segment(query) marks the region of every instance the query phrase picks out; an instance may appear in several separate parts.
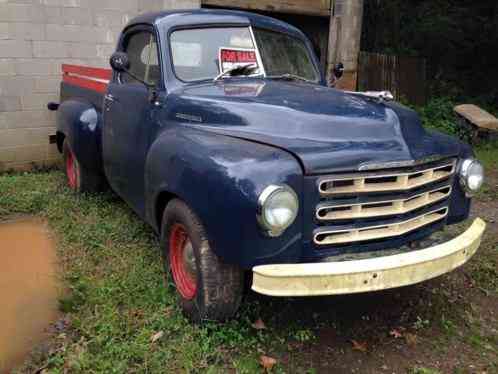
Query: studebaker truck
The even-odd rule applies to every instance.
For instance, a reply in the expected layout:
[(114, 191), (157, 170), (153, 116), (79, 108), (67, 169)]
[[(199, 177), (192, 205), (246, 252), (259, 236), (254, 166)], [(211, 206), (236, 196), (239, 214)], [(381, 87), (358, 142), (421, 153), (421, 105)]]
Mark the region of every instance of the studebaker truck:
[(416, 113), (381, 94), (345, 92), (328, 87), (311, 44), (301, 31), (283, 22), (251, 13), (220, 10), (192, 10), (153, 13), (138, 16), (125, 27), (110, 61), (112, 70), (70, 65), (63, 66), (60, 103), (49, 103), (49, 109), (57, 110), (57, 145), (64, 158), (69, 187), (78, 192), (96, 192), (109, 185), (159, 236), (165, 272), (171, 274), (184, 313), (194, 320), (222, 320), (233, 316), (240, 305), (247, 273), (255, 292), (275, 296), (308, 296), (358, 293), (410, 285), (444, 274), (462, 265), (476, 252), (486, 225), (479, 217), (452, 237), (441, 240), (437, 234), (447, 226), (468, 219), (471, 197), (483, 183), (483, 167), (474, 157), (470, 147), (457, 139), (424, 129)]

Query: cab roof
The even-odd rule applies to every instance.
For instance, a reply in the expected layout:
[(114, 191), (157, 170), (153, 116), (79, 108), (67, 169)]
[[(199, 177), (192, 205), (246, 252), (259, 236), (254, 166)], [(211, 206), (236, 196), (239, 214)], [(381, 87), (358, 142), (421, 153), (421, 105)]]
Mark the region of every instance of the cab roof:
[(250, 12), (220, 9), (190, 9), (188, 10), (175, 10), (145, 13), (134, 18), (129, 22), (126, 28), (139, 24), (161, 25), (167, 29), (204, 25), (208, 26), (223, 25), (251, 26), (269, 29), (279, 32), (283, 32), (304, 38), (304, 34), (298, 29), (282, 21), (269, 17)]

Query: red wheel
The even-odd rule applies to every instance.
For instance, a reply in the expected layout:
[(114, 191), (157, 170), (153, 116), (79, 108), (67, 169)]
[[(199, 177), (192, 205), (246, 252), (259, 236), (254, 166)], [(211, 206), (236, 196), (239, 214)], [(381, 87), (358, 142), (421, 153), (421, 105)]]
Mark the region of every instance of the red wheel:
[(75, 159), (73, 154), (71, 150), (69, 148), (68, 151), (66, 159), (66, 173), (68, 180), (69, 187), (74, 190), (77, 188), (77, 167), (75, 167)]
[(170, 274), (176, 289), (176, 293), (184, 314), (194, 321), (223, 321), (233, 316), (239, 307), (243, 292), (244, 271), (238, 266), (224, 263), (212, 250), (203, 226), (194, 212), (182, 200), (174, 199), (168, 203), (163, 213), (161, 235), (161, 246), (165, 272)]
[(183, 225), (178, 223), (172, 225), (169, 239), (169, 246), (170, 266), (172, 275), (178, 291), (185, 300), (190, 300), (195, 297), (197, 290), (197, 286), (195, 256), (192, 243)]

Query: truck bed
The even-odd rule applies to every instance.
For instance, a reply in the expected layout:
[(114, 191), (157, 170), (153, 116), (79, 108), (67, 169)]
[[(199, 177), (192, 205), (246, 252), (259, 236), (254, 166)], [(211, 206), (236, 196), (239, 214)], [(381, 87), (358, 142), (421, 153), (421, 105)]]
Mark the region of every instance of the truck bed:
[(80, 97), (90, 102), (100, 111), (102, 110), (103, 96), (107, 90), (107, 85), (112, 75), (112, 70), (110, 69), (97, 68), (85, 66), (63, 64), (62, 67), (63, 78), (61, 83), (60, 98), (61, 102), (68, 100), (70, 98), (76, 98)]

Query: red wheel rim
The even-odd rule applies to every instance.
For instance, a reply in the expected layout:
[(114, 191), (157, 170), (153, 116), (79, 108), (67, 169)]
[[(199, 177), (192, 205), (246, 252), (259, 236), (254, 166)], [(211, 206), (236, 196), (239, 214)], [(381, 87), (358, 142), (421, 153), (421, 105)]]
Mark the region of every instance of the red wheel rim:
[(76, 189), (77, 181), (77, 177), (76, 173), (77, 173), (75, 165), (75, 160), (73, 154), (71, 150), (68, 150), (66, 161), (66, 172), (68, 180), (69, 187), (72, 189)]
[(170, 265), (173, 278), (178, 291), (182, 297), (188, 300), (194, 298), (197, 290), (197, 285), (195, 271), (195, 259), (193, 251), (192, 244), (184, 226), (176, 222), (171, 228), (169, 242), (169, 251)]

